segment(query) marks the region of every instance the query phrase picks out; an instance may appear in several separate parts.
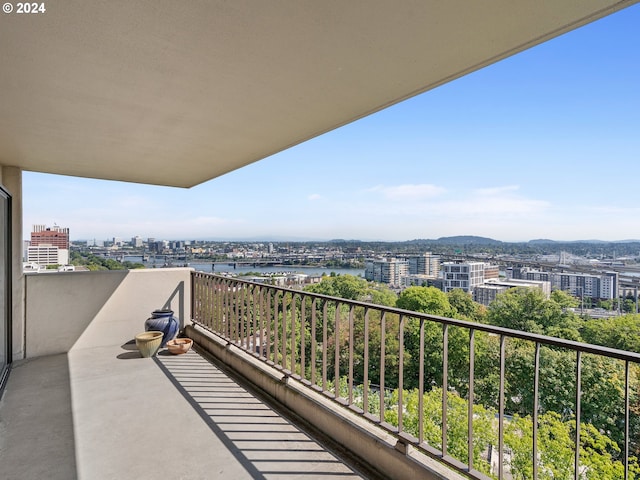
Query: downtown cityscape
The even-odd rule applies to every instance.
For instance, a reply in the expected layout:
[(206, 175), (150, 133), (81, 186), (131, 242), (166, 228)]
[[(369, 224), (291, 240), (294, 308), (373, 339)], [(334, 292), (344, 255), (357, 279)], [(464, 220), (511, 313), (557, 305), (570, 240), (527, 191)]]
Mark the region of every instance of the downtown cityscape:
[[(446, 293), (458, 288), (468, 294), (475, 302), (488, 306), (499, 294), (513, 288), (537, 288), (549, 299), (552, 290), (561, 290), (580, 300), (580, 308), (596, 318), (624, 313), (638, 313), (638, 288), (640, 284), (640, 241), (616, 242), (565, 242), (539, 241), (523, 243), (507, 243), (483, 237), (467, 236), (403, 242), (371, 242), (340, 240), (325, 242), (217, 242), (202, 240), (160, 240), (135, 236), (128, 240), (116, 237), (106, 241), (71, 241), (69, 227), (34, 225), (30, 240), (25, 242), (24, 270), (38, 272), (188, 266), (200, 271), (218, 273), (276, 285), (301, 287), (321, 281), (323, 276), (339, 273), (355, 275), (370, 281), (384, 284), (398, 293), (411, 286), (433, 286)], [(89, 257), (104, 260), (92, 263)]]

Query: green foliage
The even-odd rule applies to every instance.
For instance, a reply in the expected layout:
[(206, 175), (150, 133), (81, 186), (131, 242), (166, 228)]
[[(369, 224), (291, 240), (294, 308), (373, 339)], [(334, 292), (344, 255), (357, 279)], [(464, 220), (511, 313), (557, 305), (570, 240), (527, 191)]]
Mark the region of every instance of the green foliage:
[(399, 308), (407, 310), (441, 316), (451, 316), (455, 313), (449, 302), (447, 295), (440, 290), (434, 287), (423, 287), (413, 286), (404, 290), (399, 296), (396, 305)]
[(446, 294), (451, 306), (455, 312), (454, 317), (455, 318), (472, 321), (481, 322), (485, 321), (486, 313), (486, 307), (474, 301), (473, 300), (471, 294), (460, 289), (453, 289)]
[[(544, 334), (576, 340), (580, 339), (579, 329), (581, 325), (581, 319), (571, 311), (564, 310), (562, 305), (551, 299), (546, 299), (542, 291), (538, 289), (524, 288), (514, 288), (498, 295), (495, 301), (489, 305), (487, 319), (490, 324), (538, 334)], [(566, 303), (567, 299), (560, 294), (555, 295), (562, 302)]]
[(585, 323), (582, 329), (582, 337), (586, 342), (634, 352), (640, 353), (640, 314), (631, 314), (605, 319), (590, 320)]
[(562, 290), (553, 290), (551, 293), (551, 300), (558, 304), (562, 308), (574, 308), (580, 305), (580, 301), (566, 292)]
[(378, 285), (368, 282), (362, 278), (351, 275), (333, 275), (323, 277), (320, 283), (315, 284), (305, 287), (305, 291), (313, 293), (336, 297), (351, 300), (362, 301), (366, 301), (380, 305), (391, 306), (395, 304), (396, 295), (387, 287), (383, 285)]
[(91, 271), (108, 270), (115, 270), (136, 269), (145, 268), (144, 264), (136, 262), (136, 263), (128, 261), (122, 262), (112, 259), (108, 259), (88, 253), (82, 254), (72, 250), (70, 257), (70, 264), (77, 266), (84, 266)]

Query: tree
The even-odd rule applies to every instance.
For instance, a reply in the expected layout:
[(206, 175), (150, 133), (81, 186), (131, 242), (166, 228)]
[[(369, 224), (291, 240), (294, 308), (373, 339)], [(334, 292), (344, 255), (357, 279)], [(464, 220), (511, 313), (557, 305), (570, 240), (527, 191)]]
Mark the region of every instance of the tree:
[(452, 317), (455, 311), (450, 304), (446, 294), (440, 290), (434, 287), (420, 287), (415, 286), (405, 289), (399, 296), (396, 305), (398, 308), (445, 317)]
[(640, 353), (640, 314), (631, 314), (612, 318), (591, 320), (585, 322), (581, 332), (584, 341), (591, 343), (613, 348)]
[(451, 306), (456, 312), (454, 315), (455, 318), (479, 322), (483, 322), (486, 316), (486, 307), (474, 301), (473, 300), (471, 294), (460, 289), (454, 289), (447, 293), (447, 297)]
[(337, 275), (333, 276), (327, 276), (323, 277), (320, 283), (310, 285), (305, 287), (305, 291), (313, 293), (353, 300), (363, 300), (367, 295), (368, 282), (362, 278), (351, 275)]
[(335, 275), (332, 271), (332, 275), (323, 277), (320, 283), (315, 284), (305, 287), (305, 291), (313, 293), (325, 295), (351, 300), (371, 302), (378, 305), (391, 306), (395, 305), (397, 295), (385, 285), (377, 284), (369, 282), (362, 278), (347, 274), (343, 275)]
[[(488, 323), (498, 326), (520, 330), (533, 333), (544, 334), (575, 340), (580, 340), (579, 329), (581, 325), (581, 319), (571, 311), (563, 310), (562, 306), (552, 299), (546, 299), (542, 291), (534, 288), (513, 288), (497, 296), (496, 300), (489, 305), (487, 319)], [(564, 297), (560, 296), (561, 302)]]
[(580, 305), (580, 301), (566, 292), (562, 290), (553, 290), (551, 293), (551, 299), (556, 303), (562, 308), (574, 308)]

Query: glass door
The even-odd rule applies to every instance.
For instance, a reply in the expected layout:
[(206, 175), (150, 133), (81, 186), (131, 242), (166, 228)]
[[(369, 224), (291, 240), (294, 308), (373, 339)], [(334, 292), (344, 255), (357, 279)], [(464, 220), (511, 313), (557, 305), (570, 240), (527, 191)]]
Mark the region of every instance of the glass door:
[(11, 196), (0, 186), (0, 395), (1, 395), (7, 378), (11, 359), (11, 256)]

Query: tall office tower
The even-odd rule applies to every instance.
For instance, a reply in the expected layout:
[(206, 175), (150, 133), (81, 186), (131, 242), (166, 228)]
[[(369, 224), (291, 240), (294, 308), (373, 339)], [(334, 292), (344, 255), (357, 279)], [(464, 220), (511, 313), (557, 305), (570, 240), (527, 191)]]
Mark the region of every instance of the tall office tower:
[(409, 265), (409, 275), (424, 275), (432, 277), (438, 277), (440, 270), (440, 257), (429, 252), (427, 252), (421, 255), (408, 257)]
[(60, 227), (56, 225), (52, 227), (47, 227), (44, 225), (34, 225), (31, 234), (31, 246), (33, 247), (43, 245), (49, 245), (57, 247), (62, 250), (69, 250), (69, 229)]

